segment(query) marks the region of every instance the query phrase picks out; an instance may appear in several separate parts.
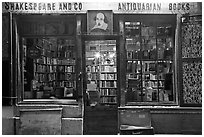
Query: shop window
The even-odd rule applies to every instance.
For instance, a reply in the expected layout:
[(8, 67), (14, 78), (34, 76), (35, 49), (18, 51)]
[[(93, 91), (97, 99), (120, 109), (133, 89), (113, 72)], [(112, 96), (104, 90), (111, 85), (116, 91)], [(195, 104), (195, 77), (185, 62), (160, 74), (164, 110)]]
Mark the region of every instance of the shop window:
[(164, 104), (175, 103), (175, 99), (174, 82), (174, 53), (175, 55), (174, 48), (174, 37), (175, 27), (170, 23), (158, 23), (153, 20), (147, 20), (143, 19), (139, 20), (132, 21), (125, 21), (125, 36), (126, 44), (125, 42), (126, 54), (126, 85), (127, 89), (126, 96), (126, 104), (133, 104)]
[(20, 36), (20, 55), (21, 59), (22, 69), (21, 68), (23, 78), (22, 83), (23, 87), (22, 91), (18, 92), (24, 100), (33, 99), (57, 99), (74, 98), (77, 96), (76, 93), (76, 46), (75, 38), (76, 30), (76, 21), (73, 15), (66, 16), (64, 15), (59, 16), (45, 15), (33, 15), (29, 16), (25, 15), (20, 15), (15, 19), (17, 20), (18, 32)]
[(75, 61), (76, 57), (75, 46), (75, 40), (71, 37), (72, 38), (66, 37), (40, 37), (38, 38), (23, 38), (23, 61), (24, 83), (24, 99), (51, 99), (55, 98), (60, 99), (74, 97), (76, 88)]

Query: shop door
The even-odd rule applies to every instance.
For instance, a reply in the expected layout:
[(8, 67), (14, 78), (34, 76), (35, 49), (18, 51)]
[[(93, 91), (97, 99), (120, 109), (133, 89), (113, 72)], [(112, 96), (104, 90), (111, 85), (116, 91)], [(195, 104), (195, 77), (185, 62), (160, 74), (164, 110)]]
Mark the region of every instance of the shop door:
[(84, 111), (84, 134), (90, 134), (101, 135), (106, 134), (110, 135), (113, 134), (117, 134), (118, 125), (117, 121), (117, 107), (118, 102), (117, 95), (119, 87), (117, 83), (118, 76), (117, 72), (118, 72), (117, 64), (118, 60), (117, 55), (117, 39), (111, 39), (106, 40), (102, 39), (96, 40), (84, 40), (83, 46), (84, 48), (84, 59), (83, 63), (84, 69), (84, 86), (83, 84), (84, 90), (84, 106), (85, 104)]

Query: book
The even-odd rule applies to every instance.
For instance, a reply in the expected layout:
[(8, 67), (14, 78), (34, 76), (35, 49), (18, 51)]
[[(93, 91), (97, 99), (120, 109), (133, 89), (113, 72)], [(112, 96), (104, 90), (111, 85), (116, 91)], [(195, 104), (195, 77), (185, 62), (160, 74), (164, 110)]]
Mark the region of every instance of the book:
[(132, 73), (132, 63), (133, 62), (129, 61), (127, 63), (127, 73)]
[(127, 59), (133, 59), (133, 52), (132, 51), (128, 51), (127, 54)]
[(142, 55), (143, 59), (149, 59), (149, 50), (144, 50), (143, 53), (143, 57)]

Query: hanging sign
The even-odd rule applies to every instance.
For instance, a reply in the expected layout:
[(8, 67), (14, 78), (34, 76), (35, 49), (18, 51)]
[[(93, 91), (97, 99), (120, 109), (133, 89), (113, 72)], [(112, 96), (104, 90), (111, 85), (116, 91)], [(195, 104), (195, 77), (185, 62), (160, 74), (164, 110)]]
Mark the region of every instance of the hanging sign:
[(27, 55), (31, 58), (36, 59), (41, 57), (41, 50), (34, 46), (33, 46), (29, 48), (28, 49)]

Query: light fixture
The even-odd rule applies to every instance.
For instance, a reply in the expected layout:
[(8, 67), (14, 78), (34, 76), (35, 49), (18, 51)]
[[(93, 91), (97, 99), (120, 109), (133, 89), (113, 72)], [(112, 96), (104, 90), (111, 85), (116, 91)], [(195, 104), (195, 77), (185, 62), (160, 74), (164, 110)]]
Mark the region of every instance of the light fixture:
[(113, 58), (115, 55), (115, 53), (111, 53), (110, 55), (109, 53), (109, 58)]
[(116, 46), (114, 46), (113, 49), (113, 51), (116, 51)]
[(99, 58), (100, 57), (100, 53), (98, 52), (96, 52), (94, 56), (96, 57), (94, 58)]

